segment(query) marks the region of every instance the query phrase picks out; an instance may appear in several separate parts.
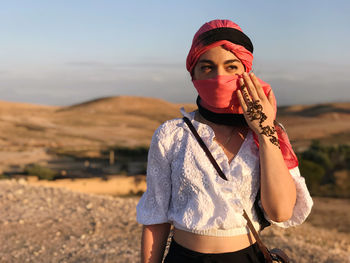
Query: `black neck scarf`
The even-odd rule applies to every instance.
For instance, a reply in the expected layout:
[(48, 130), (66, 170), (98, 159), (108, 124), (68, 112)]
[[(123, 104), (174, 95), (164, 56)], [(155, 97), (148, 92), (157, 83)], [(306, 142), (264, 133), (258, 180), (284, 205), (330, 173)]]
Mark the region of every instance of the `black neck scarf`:
[(223, 125), (234, 126), (248, 126), (243, 114), (223, 113), (217, 113), (210, 111), (202, 106), (200, 103), (201, 98), (198, 96), (196, 101), (198, 108), (200, 114), (207, 120), (214, 123)]

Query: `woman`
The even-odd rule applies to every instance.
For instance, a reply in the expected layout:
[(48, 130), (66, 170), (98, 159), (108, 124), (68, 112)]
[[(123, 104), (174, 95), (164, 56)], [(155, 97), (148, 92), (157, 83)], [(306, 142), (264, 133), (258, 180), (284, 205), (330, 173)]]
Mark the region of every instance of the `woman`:
[(137, 206), (137, 220), (143, 227), (141, 254), (141, 262), (161, 262), (171, 226), (174, 225), (174, 233), (169, 251), (164, 262), (264, 262), (263, 256), (247, 226), (247, 222), (242, 215), (242, 210), (246, 210), (256, 229), (260, 229), (257, 210), (254, 205), (256, 198), (260, 198), (259, 205), (265, 217), (270, 223), (285, 227), (295, 226), (302, 223), (310, 213), (313, 203), (304, 181), (299, 172), (297, 159), (291, 147), (285, 132), (279, 125), (275, 125), (276, 109), (276, 101), (270, 86), (251, 73), (253, 57), (253, 45), (238, 25), (228, 20), (213, 20), (203, 25), (195, 35), (187, 59), (187, 69), (191, 74), (193, 83), (198, 92), (197, 104), (199, 109), (189, 114), (182, 109), (182, 114), (189, 119), (203, 140), (228, 180), (223, 180), (218, 174), (183, 119), (176, 119), (165, 122), (156, 131), (152, 139), (148, 157), (147, 180), (147, 190), (141, 198)]

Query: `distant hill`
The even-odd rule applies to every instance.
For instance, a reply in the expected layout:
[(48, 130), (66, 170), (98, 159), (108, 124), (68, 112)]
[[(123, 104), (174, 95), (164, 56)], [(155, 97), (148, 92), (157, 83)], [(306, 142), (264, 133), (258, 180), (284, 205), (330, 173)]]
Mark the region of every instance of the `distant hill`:
[(50, 106), (0, 101), (0, 173), (6, 168), (23, 167), (27, 164), (52, 159), (52, 154), (56, 152), (62, 153), (83, 152), (83, 156), (97, 156), (103, 148), (118, 146), (132, 147), (141, 146), (148, 146), (155, 129), (166, 120), (180, 116), (179, 107), (185, 106), (188, 111), (195, 109), (194, 105), (180, 105), (170, 103), (160, 99), (122, 96), (116, 96), (97, 99), (69, 106)]
[(312, 139), (316, 139), (325, 144), (341, 144), (350, 143), (350, 103), (326, 103), (328, 104), (304, 105), (296, 105), (285, 107), (280, 107), (278, 110), (278, 120), (284, 124), (288, 131), (289, 136), (293, 144), (293, 147), (297, 149), (303, 149), (309, 144)]
[(278, 111), (280, 116), (288, 115), (292, 115), (308, 117), (314, 117), (331, 113), (334, 114), (334, 113), (339, 114), (350, 114), (350, 103), (330, 103), (326, 104), (306, 105), (298, 105), (279, 107)]
[[(122, 96), (115, 96), (96, 99), (69, 106), (52, 106), (0, 101), (0, 144), (1, 148), (0, 157), (0, 167), (12, 165), (20, 165), (45, 159), (50, 159), (50, 151), (83, 151), (95, 153), (110, 146), (125, 146), (129, 147), (142, 146), (148, 146), (155, 129), (166, 120), (181, 116), (179, 108), (184, 106), (188, 112), (196, 108), (196, 104), (174, 104), (160, 99), (140, 97)], [(286, 127), (293, 146), (298, 150), (306, 147), (313, 138), (329, 143), (350, 143), (350, 103), (332, 103), (330, 104), (310, 105), (306, 106), (300, 105), (278, 108), (278, 119)]]
[[(46, 106), (30, 104), (25, 104), (0, 101), (0, 108), (1, 138), (3, 146), (33, 147), (42, 146), (52, 147), (77, 146), (91, 146), (122, 145), (127, 146), (144, 145), (148, 145), (151, 137), (154, 131), (161, 123), (170, 118), (180, 117), (179, 106), (159, 99), (121, 96), (123, 97), (110, 97), (93, 100), (70, 106)], [(194, 105), (184, 105), (190, 110), (194, 109)]]

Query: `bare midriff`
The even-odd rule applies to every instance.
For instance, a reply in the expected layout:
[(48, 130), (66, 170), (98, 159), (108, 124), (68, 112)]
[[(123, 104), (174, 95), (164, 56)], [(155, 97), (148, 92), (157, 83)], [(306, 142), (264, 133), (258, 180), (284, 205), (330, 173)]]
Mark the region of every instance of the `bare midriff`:
[(234, 236), (211, 236), (201, 235), (178, 229), (174, 227), (174, 234), (173, 238), (177, 243), (186, 248), (197, 252), (204, 253), (224, 253), (237, 251), (245, 248), (255, 243), (256, 242), (254, 237), (251, 233)]

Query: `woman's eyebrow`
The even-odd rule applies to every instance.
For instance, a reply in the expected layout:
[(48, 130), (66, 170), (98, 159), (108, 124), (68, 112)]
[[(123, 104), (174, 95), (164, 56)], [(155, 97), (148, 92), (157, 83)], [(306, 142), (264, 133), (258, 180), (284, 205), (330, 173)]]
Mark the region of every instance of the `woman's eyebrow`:
[(226, 64), (228, 64), (236, 62), (240, 62), (240, 60), (236, 59), (230, 59), (232, 60), (227, 60), (223, 63)]
[[(210, 60), (204, 59), (202, 59), (197, 62), (199, 63), (205, 63), (214, 64), (214, 62)], [(240, 62), (240, 60), (236, 59), (229, 59), (231, 60), (227, 60), (223, 63), (226, 64), (228, 64), (236, 62)]]
[(200, 60), (199, 59), (198, 63), (205, 63), (214, 64), (214, 62), (210, 60), (204, 59)]

